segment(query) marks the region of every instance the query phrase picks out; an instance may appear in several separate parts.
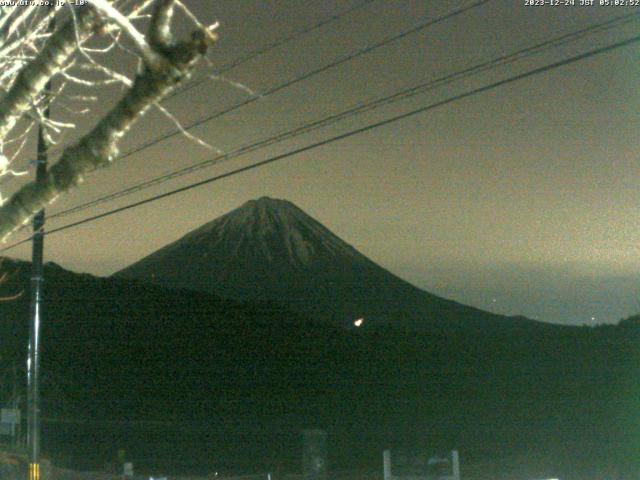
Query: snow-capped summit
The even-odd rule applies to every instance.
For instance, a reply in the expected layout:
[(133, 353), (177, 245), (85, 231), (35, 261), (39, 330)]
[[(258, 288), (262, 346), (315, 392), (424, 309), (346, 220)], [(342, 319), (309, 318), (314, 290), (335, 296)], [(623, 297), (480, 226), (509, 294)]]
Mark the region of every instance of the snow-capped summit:
[(199, 251), (193, 252), (194, 256), (216, 257), (223, 253), (227, 262), (232, 260), (242, 262), (249, 260), (270, 264), (279, 263), (288, 264), (292, 267), (308, 267), (317, 262), (340, 256), (353, 257), (358, 255), (357, 251), (337, 237), (291, 202), (262, 196), (259, 200), (250, 200), (237, 209), (197, 229), (169, 247), (184, 249), (186, 243), (190, 243)]

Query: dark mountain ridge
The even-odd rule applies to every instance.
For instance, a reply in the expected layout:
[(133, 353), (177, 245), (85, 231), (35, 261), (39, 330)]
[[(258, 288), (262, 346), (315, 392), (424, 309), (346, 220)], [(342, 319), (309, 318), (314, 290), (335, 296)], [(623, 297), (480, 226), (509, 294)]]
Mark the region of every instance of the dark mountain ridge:
[[(435, 449), (459, 447), (466, 462), (519, 452), (536, 452), (557, 467), (583, 472), (636, 458), (640, 390), (634, 376), (639, 358), (640, 329), (634, 319), (615, 326), (598, 328), (490, 329), (466, 332), (458, 330), (417, 332), (383, 324), (375, 328), (345, 329), (323, 321), (312, 321), (273, 303), (245, 303), (191, 290), (170, 289), (137, 281), (78, 274), (47, 264), (42, 342), (43, 404), (45, 451), (56, 459), (78, 466), (78, 462), (105, 461), (123, 447), (136, 458), (186, 459), (203, 468), (270, 469), (277, 463), (294, 469), (298, 461), (300, 429), (310, 426), (326, 428), (331, 434), (332, 465), (350, 467), (360, 463), (377, 466), (382, 448), (409, 443)], [(28, 331), (29, 263), (4, 261), (3, 268), (11, 277), (0, 291), (1, 296), (25, 291), (17, 301), (0, 303), (0, 360), (5, 368), (24, 364)], [(11, 383), (2, 382), (2, 398), (9, 398)], [(583, 474), (560, 478), (591, 478)]]

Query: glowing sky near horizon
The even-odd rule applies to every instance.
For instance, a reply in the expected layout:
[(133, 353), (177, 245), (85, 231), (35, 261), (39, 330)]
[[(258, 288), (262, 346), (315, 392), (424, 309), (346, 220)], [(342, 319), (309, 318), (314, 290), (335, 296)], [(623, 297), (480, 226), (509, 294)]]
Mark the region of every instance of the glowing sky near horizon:
[[(635, 45), (560, 68), (286, 160), (282, 162), (55, 235), (46, 240), (46, 258), (73, 270), (107, 276), (247, 201), (264, 195), (289, 199), (371, 259), (423, 289), (491, 311), (571, 324), (611, 322), (640, 311), (640, 231), (638, 213), (640, 77), (639, 46)], [(207, 124), (192, 131), (224, 151), (341, 110), (353, 104), (502, 55), (635, 9), (596, 7), (526, 7), (524, 1), (498, 0), (361, 57)], [(259, 92), (365, 46), (469, 2), (378, 1), (228, 73), (226, 77)], [(53, 227), (211, 176), (306, 144), (592, 48), (636, 35), (639, 21), (372, 112), (114, 202), (49, 223)], [(220, 20), (220, 41), (209, 57), (214, 66), (223, 64), (358, 3), (341, 1), (312, 2), (287, 0), (254, 2), (187, 0), (203, 20)], [(56, 203), (49, 211), (55, 212), (170, 170), (211, 157), (213, 153), (184, 138), (172, 138), (89, 176), (79, 189)], [(247, 93), (228, 82), (211, 81), (166, 103), (184, 123), (248, 98)], [(154, 111), (128, 136), (123, 150), (171, 129), (173, 125)], [(94, 112), (96, 117), (118, 93), (106, 89)], [(12, 257), (29, 258), (28, 245), (11, 252)], [(83, 120), (79, 132), (91, 124)]]

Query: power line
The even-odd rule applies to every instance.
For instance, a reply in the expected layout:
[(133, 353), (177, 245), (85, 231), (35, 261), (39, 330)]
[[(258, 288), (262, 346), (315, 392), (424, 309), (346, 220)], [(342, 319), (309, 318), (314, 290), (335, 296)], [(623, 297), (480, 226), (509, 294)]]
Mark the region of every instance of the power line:
[[(330, 16), (316, 23), (292, 32), (292, 33), (265, 46), (247, 53), (247, 54), (236, 59), (215, 70), (214, 75), (219, 76), (224, 74), (260, 56), (268, 53), (286, 44), (291, 42), (304, 35), (340, 19), (371, 4), (378, 0), (365, 0), (343, 11)], [(175, 90), (165, 97), (162, 101), (166, 101), (209, 81), (206, 77), (205, 79), (195, 80)], [(50, 154), (62, 152), (69, 145), (65, 145), (60, 147), (50, 150)], [(121, 158), (130, 155), (127, 151)], [(37, 160), (33, 159), (28, 163), (33, 163)], [(0, 184), (5, 183), (0, 180)]]
[(495, 68), (499, 66), (503, 66), (549, 49), (555, 48), (593, 33), (603, 31), (638, 19), (640, 13), (634, 13), (619, 16), (609, 20), (588, 26), (577, 31), (571, 32), (483, 63), (477, 64), (463, 70), (401, 90), (397, 92), (369, 102), (357, 104), (343, 111), (303, 125), (256, 142), (239, 147), (235, 150), (167, 173), (59, 212), (49, 216), (50, 219), (69, 215), (137, 192), (210, 166), (215, 165), (266, 147), (327, 126), (350, 117), (396, 102), (406, 99), (433, 89)]
[[(293, 32), (289, 35), (270, 44), (260, 49), (255, 50), (230, 62), (219, 69), (215, 70), (214, 75), (222, 75), (233, 69), (294, 40), (304, 35), (342, 18), (357, 10), (364, 8), (377, 0), (366, 0), (358, 4), (339, 13), (333, 15), (316, 23)], [(167, 100), (183, 93), (209, 81), (207, 78), (193, 81), (169, 94), (164, 100)]]
[(258, 95), (253, 96), (224, 109), (205, 116), (185, 126), (181, 129), (175, 129), (169, 132), (128, 150), (117, 158), (121, 160), (161, 142), (180, 134), (185, 130), (191, 130), (203, 124), (239, 109), (254, 102), (274, 94), (352, 60), (366, 54), (444, 21), (481, 6), (494, 0), (479, 0), (468, 6), (462, 7), (443, 15), (427, 21), (403, 31), (400, 33), (377, 42), (343, 56), (326, 65), (319, 67), (293, 79), (284, 82)]
[[(171, 191), (156, 195), (140, 201), (130, 204), (62, 226), (46, 232), (47, 235), (56, 233), (149, 203), (204, 185), (251, 170), (348, 138), (400, 121), (445, 105), (527, 78), (588, 58), (640, 42), (640, 35), (639, 35), (562, 60), (529, 70), (523, 73), (473, 89), (404, 113), (316, 142), (231, 171), (208, 178)], [(4, 248), (0, 252), (4, 252), (30, 240), (30, 237)]]
[(255, 96), (225, 109), (206, 116), (180, 129), (174, 130), (127, 151), (120, 155), (118, 160), (122, 160), (136, 153), (181, 133), (185, 130), (190, 130), (207, 122), (236, 110), (257, 100), (273, 94), (289, 87), (363, 55), (444, 21), (481, 6), (494, 0), (479, 0), (465, 7), (461, 7), (448, 13), (424, 22), (385, 39), (350, 53), (330, 63), (273, 87), (259, 96)]

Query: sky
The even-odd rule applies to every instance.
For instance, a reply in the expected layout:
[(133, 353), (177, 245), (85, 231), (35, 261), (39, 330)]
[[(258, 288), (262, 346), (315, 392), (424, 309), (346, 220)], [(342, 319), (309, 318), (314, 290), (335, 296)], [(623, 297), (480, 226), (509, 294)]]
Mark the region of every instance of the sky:
[[(567, 324), (611, 323), (640, 311), (640, 231), (636, 217), (638, 212), (640, 72), (638, 43), (514, 82), (259, 168), (47, 237), (44, 257), (74, 271), (108, 276), (249, 200), (265, 195), (292, 201), (374, 261), (424, 290), (490, 311)], [(494, 0), (352, 59), (273, 94), (264, 94), (274, 87), (415, 26), (475, 2), (394, 0), (309, 2), (297, 0), (251, 2), (194, 0), (185, 2), (204, 23), (220, 21), (219, 41), (208, 54), (209, 63), (194, 75), (198, 85), (166, 101), (165, 106), (185, 125), (261, 94), (261, 98), (190, 131), (215, 148), (208, 149), (181, 135), (167, 139), (87, 176), (82, 185), (47, 209), (52, 214), (165, 173), (218, 155), (215, 150), (227, 152), (350, 107), (621, 15), (640, 11), (640, 7), (586, 6), (527, 6), (525, 0)], [(93, 208), (50, 220), (47, 227), (53, 228), (283, 153), (638, 34), (639, 19), (472, 77), (463, 79)], [(171, 120), (153, 110), (127, 136), (120, 150), (125, 151), (175, 129)], [(119, 87), (103, 87), (94, 93), (100, 99), (61, 142), (70, 142), (96, 122), (121, 94)], [(353, 7), (353, 11), (214, 78), (208, 77), (227, 64)], [(19, 188), (28, 178), (21, 177), (0, 186), (4, 197)], [(28, 260), (31, 247), (25, 244), (6, 254)], [(36, 151), (32, 143), (15, 165), (25, 167)], [(9, 243), (28, 237), (27, 230), (14, 234)], [(69, 116), (60, 107), (52, 115)], [(118, 56), (104, 61), (120, 64)]]

